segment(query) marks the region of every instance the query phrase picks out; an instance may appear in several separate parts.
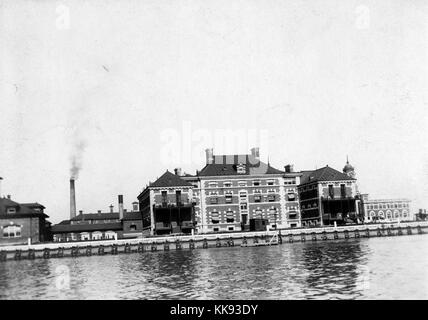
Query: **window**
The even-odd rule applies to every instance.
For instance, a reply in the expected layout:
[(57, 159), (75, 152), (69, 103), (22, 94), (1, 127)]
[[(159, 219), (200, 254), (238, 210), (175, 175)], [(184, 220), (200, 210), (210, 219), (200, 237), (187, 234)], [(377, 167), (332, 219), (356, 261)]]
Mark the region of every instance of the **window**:
[(334, 192), (333, 185), (329, 185), (328, 188), (329, 196), (330, 198), (334, 198)]
[(295, 201), (296, 197), (295, 199), (295, 194), (293, 193), (289, 193), (288, 196), (288, 201)]
[(246, 181), (239, 181), (238, 184), (239, 186), (244, 187), (242, 186), (247, 186), (247, 185)]
[(21, 237), (21, 226), (15, 225), (8, 225), (10, 226), (5, 226), (3, 229), (3, 237), (6, 238), (12, 238)]
[(213, 228), (214, 233), (215, 232), (218, 232), (219, 230), (219, 228), (215, 227), (217, 228)]
[(8, 214), (12, 214), (16, 213), (16, 208), (12, 207), (8, 208), (7, 207), (7, 212)]
[(210, 199), (210, 203), (213, 204), (217, 204), (218, 202), (218, 198), (216, 197), (211, 197)]
[(296, 184), (296, 180), (294, 179), (285, 179), (284, 184), (287, 185), (291, 185)]
[(271, 185), (270, 186), (274, 185), (274, 180), (268, 180), (267, 185)]
[(213, 224), (218, 224), (220, 219), (219, 218), (219, 213), (217, 211), (213, 211), (211, 214), (211, 220)]
[(235, 219), (234, 220), (234, 215), (233, 211), (230, 210), (226, 212), (226, 222), (229, 223), (233, 223)]
[(230, 231), (234, 231), (234, 227), (228, 227), (229, 232)]
[(241, 203), (240, 206), (241, 210), (247, 210), (247, 203)]
[(167, 204), (167, 191), (162, 191), (161, 195), (162, 199), (162, 204), (165, 205)]
[(255, 190), (254, 197), (254, 202), (261, 202), (262, 196), (261, 197), (261, 193), (258, 189), (256, 192)]
[(137, 230), (137, 226), (135, 224), (131, 224), (130, 227), (130, 231), (136, 231)]
[(268, 202), (274, 202), (275, 200), (275, 194), (269, 194), (268, 197)]
[(245, 174), (246, 172), (246, 168), (244, 164), (239, 164), (237, 167), (237, 173), (240, 174)]
[(263, 218), (263, 215), (262, 210), (258, 209), (255, 211), (255, 218)]
[(217, 186), (217, 182), (210, 182), (209, 185), (210, 188), (216, 188)]
[(228, 188), (232, 186), (232, 183), (230, 182), (224, 182), (224, 187)]
[(253, 186), (260, 186), (260, 181), (253, 181)]
[(177, 205), (181, 205), (181, 192), (182, 191), (178, 190), (176, 192), (176, 201)]
[(341, 184), (340, 186), (341, 198), (346, 198), (346, 193), (345, 184)]
[(232, 203), (233, 197), (233, 196), (232, 192), (228, 191), (230, 192), (226, 192), (225, 195), (225, 202), (228, 203)]

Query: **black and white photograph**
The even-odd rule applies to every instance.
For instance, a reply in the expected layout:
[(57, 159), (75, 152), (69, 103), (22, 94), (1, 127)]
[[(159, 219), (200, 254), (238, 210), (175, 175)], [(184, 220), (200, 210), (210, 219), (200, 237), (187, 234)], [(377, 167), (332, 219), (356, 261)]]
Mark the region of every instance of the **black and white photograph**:
[[(327, 300), (428, 300), (428, 2), (423, 0), (120, 0), (0, 0), (0, 300), (168, 300), (158, 312), (176, 319), (220, 317), (224, 315), (261, 316), (264, 301)], [(206, 307), (196, 302), (228, 301)]]

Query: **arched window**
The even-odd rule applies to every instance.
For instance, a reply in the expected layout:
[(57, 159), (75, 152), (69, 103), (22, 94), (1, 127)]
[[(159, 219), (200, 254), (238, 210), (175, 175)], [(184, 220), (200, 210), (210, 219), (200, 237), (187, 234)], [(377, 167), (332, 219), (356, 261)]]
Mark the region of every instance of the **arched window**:
[(21, 237), (21, 226), (15, 225), (9, 225), (3, 227), (3, 237), (6, 238), (14, 238)]
[(136, 231), (137, 229), (137, 228), (136, 224), (131, 224), (130, 227), (130, 231)]

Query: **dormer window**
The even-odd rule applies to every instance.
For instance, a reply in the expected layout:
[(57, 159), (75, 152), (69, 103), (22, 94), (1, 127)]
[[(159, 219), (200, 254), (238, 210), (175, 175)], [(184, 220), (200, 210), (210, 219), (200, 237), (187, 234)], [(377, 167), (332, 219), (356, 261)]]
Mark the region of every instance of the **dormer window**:
[(7, 212), (8, 214), (12, 214), (16, 213), (16, 208), (12, 207), (8, 208), (7, 207)]
[(240, 174), (245, 174), (246, 172), (246, 168), (245, 164), (244, 164), (241, 163), (237, 165), (237, 173)]

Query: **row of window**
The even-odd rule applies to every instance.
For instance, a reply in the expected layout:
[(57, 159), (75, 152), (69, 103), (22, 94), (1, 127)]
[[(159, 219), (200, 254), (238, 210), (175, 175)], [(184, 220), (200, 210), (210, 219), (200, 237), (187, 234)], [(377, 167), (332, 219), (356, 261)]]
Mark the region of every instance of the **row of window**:
[[(250, 184), (250, 186), (261, 186), (262, 184), (260, 180), (253, 180)], [(208, 184), (209, 188), (216, 188), (219, 186), (218, 182), (209, 182)], [(237, 186), (244, 187), (248, 186), (248, 182), (246, 181), (239, 181)], [(232, 187), (232, 182), (223, 182), (223, 187), (228, 188), (228, 187)], [(266, 185), (271, 186), (275, 185), (275, 180), (268, 180), (266, 183)]]
[(371, 205), (369, 204), (367, 205), (367, 209), (371, 210), (372, 209), (385, 209), (402, 208), (409, 208), (409, 204), (407, 203), (388, 203), (386, 204), (375, 204)]
[(301, 205), (301, 208), (304, 209), (317, 208), (318, 206), (319, 205), (315, 202), (312, 204), (310, 204), (310, 203), (306, 205), (305, 204)]
[[(275, 202), (276, 200), (275, 194), (268, 194), (266, 197), (267, 202)], [(209, 203), (212, 204), (218, 204), (219, 202), (219, 198), (221, 197), (213, 196), (211, 198), (210, 196)], [(263, 196), (261, 195), (256, 195), (258, 194), (254, 195), (254, 201), (255, 203), (259, 203), (263, 202)], [(224, 196), (225, 202), (226, 203), (231, 203), (233, 202), (233, 198), (232, 195), (229, 194)], [(244, 202), (245, 204), (247, 203), (245, 202)]]
[(21, 226), (11, 225), (12, 226), (7, 226), (3, 228), (3, 238), (14, 238), (21, 237), (21, 232), (22, 228)]

